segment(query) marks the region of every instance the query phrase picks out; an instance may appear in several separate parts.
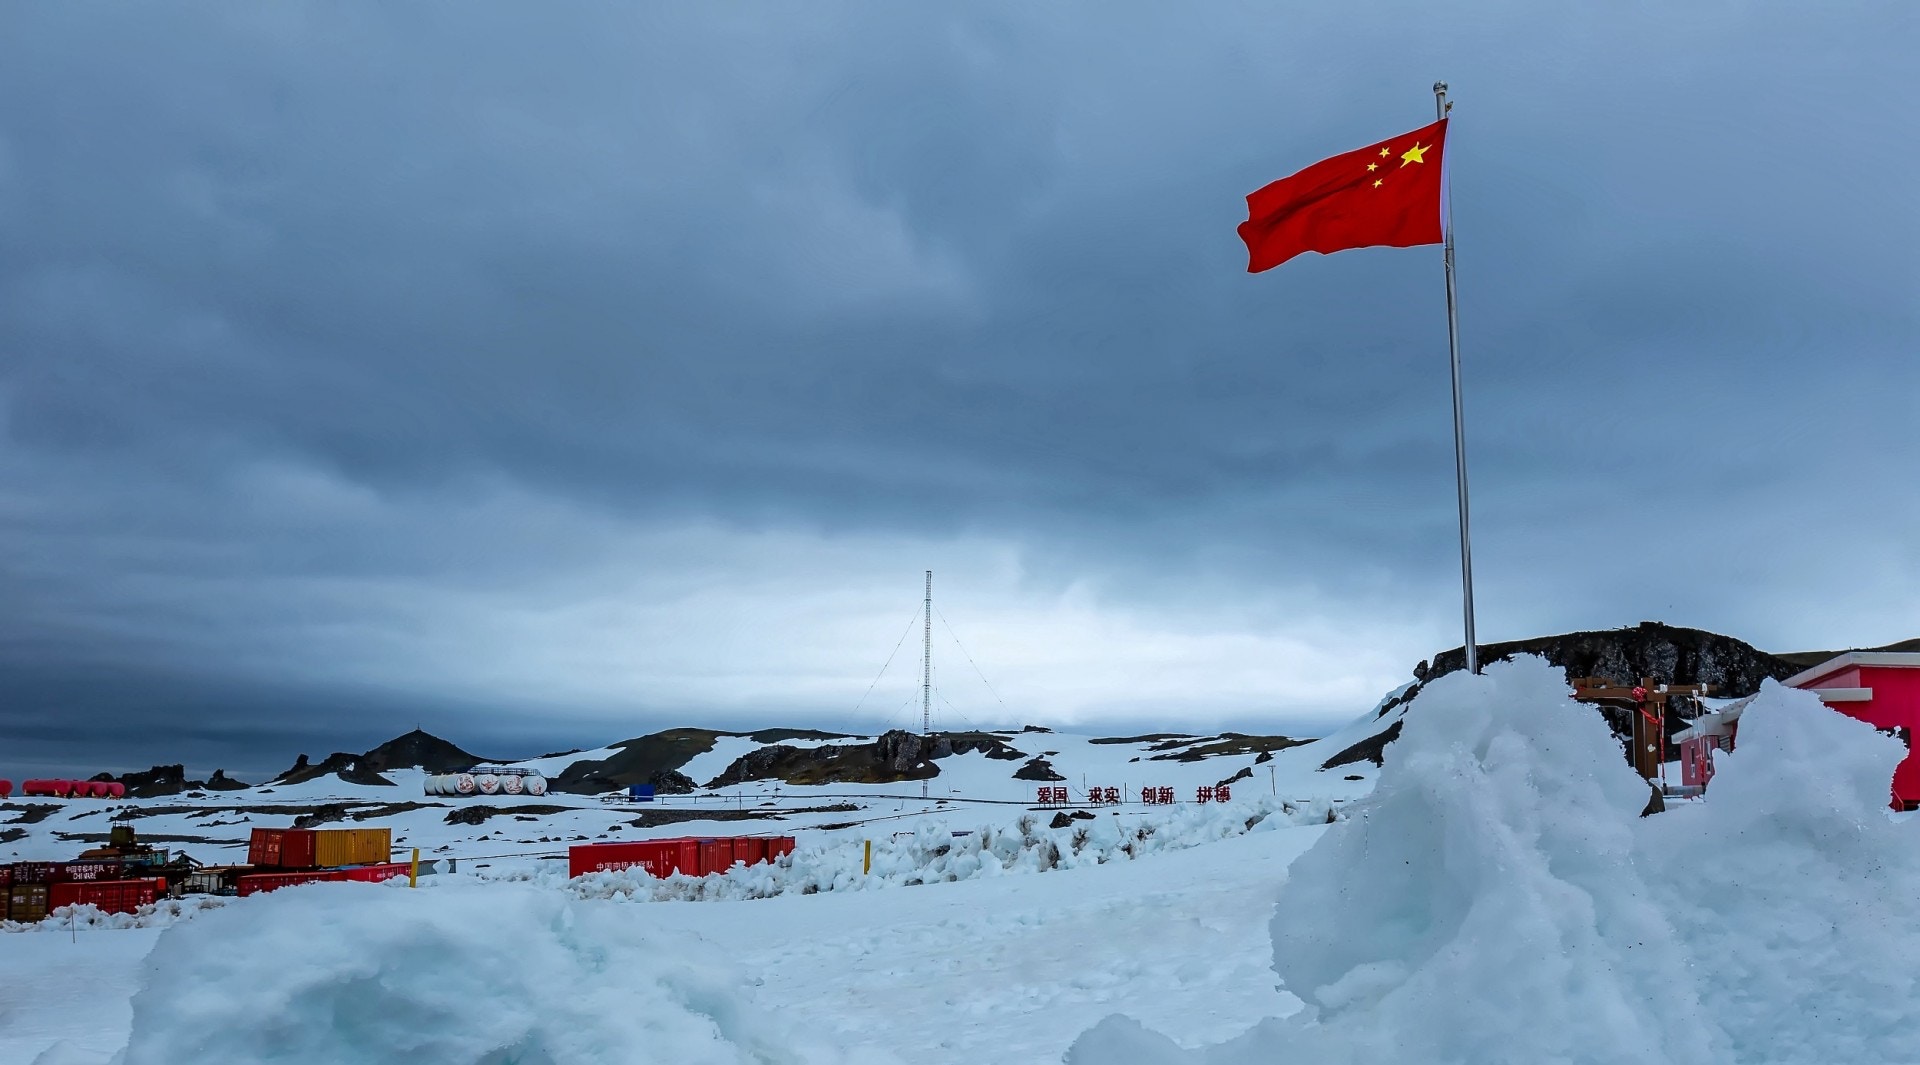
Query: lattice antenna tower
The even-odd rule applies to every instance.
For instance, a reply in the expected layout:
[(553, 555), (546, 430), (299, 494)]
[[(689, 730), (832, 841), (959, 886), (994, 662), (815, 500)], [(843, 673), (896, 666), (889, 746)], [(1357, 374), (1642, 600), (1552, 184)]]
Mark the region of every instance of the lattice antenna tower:
[[(931, 647), (932, 587), (933, 573), (928, 569), (925, 573), (925, 592), (923, 604), (923, 749), (928, 746), (926, 741), (930, 738), (931, 693)], [(928, 782), (923, 778), (921, 789), (923, 799), (928, 797)]]

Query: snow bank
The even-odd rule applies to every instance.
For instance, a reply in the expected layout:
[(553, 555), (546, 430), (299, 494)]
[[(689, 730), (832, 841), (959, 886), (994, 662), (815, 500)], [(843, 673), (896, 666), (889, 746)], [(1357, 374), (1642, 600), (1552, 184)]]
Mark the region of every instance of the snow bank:
[(1916, 1061), (1912, 1034), (1920, 1029), (1920, 909), (1910, 902), (1920, 878), (1920, 825), (1890, 820), (1884, 802), (1901, 745), (1821, 705), (1816, 697), (1769, 684), (1742, 719), (1739, 753), (1724, 762), (1707, 801), (1641, 820), (1647, 792), (1596, 713), (1571, 701), (1559, 670), (1533, 658), (1439, 679), (1419, 696), (1370, 798), (1293, 865), (1271, 926), (1276, 971), (1305, 1008), (1218, 1046), (1189, 1052), (1127, 1020), (1112, 1018), (1081, 1036), (1067, 1060), (1084, 1065), (1419, 1062), (1448, 1063), (1879, 1063)]
[(679, 875), (659, 880), (640, 870), (587, 874), (567, 883), (578, 897), (650, 901), (759, 899), (840, 891), (859, 891), (1087, 867), (1163, 851), (1183, 849), (1255, 831), (1268, 831), (1292, 825), (1325, 824), (1334, 816), (1330, 801), (1293, 802), (1263, 797), (1257, 800), (1183, 807), (1164, 816), (1122, 819), (1109, 812), (1057, 829), (1047, 828), (1032, 814), (1010, 825), (986, 826), (958, 835), (945, 824), (929, 823), (902, 839), (894, 839), (885, 822), (875, 826), (872, 873), (863, 873), (865, 839), (847, 836), (825, 846), (804, 846), (779, 863), (735, 867), (727, 873), (698, 877)]
[(556, 1065), (571, 1062), (671, 1061), (710, 1065), (846, 1061), (739, 1006), (735, 990), (744, 980), (710, 958), (716, 953), (694, 936), (670, 937), (648, 929), (629, 908), (574, 901), (557, 892), (512, 885), (458, 886), (427, 892), (328, 882), (287, 889), (183, 923), (163, 932), (148, 960), (146, 985), (134, 996), (131, 1038), (114, 1065), (174, 1065), (189, 1061), (381, 1065)]
[(197, 895), (182, 899), (167, 899), (141, 907), (134, 913), (108, 913), (91, 904), (64, 906), (52, 911), (46, 919), (38, 922), (0, 921), (0, 932), (11, 933), (34, 932), (61, 932), (165, 927), (191, 918), (202, 912), (225, 906), (230, 900), (213, 896)]

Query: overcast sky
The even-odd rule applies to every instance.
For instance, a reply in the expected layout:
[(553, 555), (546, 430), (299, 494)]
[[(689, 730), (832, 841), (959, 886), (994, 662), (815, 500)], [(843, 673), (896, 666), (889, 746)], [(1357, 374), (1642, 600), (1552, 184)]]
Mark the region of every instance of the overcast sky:
[(1432, 122), (1431, 82), (1448, 79), (1456, 101), (1450, 144), (1482, 641), (1665, 619), (1783, 650), (1871, 645), (1920, 635), (1920, 231), (1916, 4), (1324, 4), (61, 4), (0, 5), (0, 773), (85, 772), (172, 760), (254, 774), (423, 726), (487, 755), (525, 755), (682, 725), (917, 726), (918, 629), (872, 683), (918, 609), (923, 569), (936, 570), (938, 724), (1316, 732), (1365, 710), (1422, 658), (1461, 641), (1441, 254), (1435, 247), (1308, 256), (1251, 277), (1236, 232), (1247, 192), (1316, 160)]

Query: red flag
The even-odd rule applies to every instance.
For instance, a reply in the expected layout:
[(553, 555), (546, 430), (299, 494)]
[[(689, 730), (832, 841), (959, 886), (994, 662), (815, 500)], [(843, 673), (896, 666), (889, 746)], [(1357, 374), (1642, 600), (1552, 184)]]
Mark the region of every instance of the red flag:
[(1373, 246), (1404, 247), (1442, 243), (1442, 159), (1447, 120), (1441, 121), (1368, 147), (1323, 160), (1291, 176), (1272, 183), (1248, 196), (1249, 219), (1237, 228), (1249, 250), (1249, 273), (1265, 271), (1307, 251), (1328, 254), (1346, 249)]

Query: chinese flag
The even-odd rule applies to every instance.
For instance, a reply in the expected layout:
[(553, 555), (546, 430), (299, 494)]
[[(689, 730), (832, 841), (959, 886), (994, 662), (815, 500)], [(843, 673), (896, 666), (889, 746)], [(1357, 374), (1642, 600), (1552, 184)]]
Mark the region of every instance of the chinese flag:
[(1405, 247), (1441, 243), (1442, 239), (1442, 160), (1447, 121), (1442, 121), (1370, 146), (1324, 160), (1291, 176), (1269, 184), (1247, 197), (1249, 218), (1237, 228), (1249, 251), (1249, 273), (1265, 271), (1307, 251), (1328, 254), (1347, 249), (1374, 246)]

